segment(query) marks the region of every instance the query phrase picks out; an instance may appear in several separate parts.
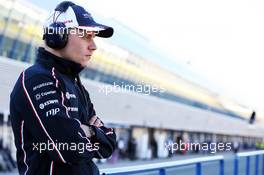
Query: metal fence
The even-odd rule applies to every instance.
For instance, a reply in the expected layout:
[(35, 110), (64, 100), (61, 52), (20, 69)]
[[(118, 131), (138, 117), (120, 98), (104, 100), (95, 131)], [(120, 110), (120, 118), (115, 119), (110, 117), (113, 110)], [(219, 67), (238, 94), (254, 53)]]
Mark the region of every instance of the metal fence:
[[(218, 166), (215, 170), (214, 174), (225, 175), (225, 171), (224, 170), (225, 168), (224, 157), (221, 155), (217, 156), (213, 156), (197, 158), (190, 159), (186, 160), (182, 160), (169, 162), (155, 163), (135, 166), (131, 166), (119, 168), (117, 168), (101, 169), (101, 175), (122, 175), (137, 174), (142, 173), (155, 172), (160, 175), (166, 175), (166, 169), (172, 168), (176, 168), (191, 165), (195, 165), (195, 175), (202, 175), (202, 164), (204, 163), (215, 162), (219, 162)], [(254, 168), (254, 175), (264, 175), (264, 151), (251, 151), (253, 152), (248, 152), (240, 153), (236, 154), (233, 161), (234, 162), (233, 166), (233, 175), (238, 175), (242, 173), (248, 175), (252, 174), (250, 173), (251, 168)], [(240, 160), (242, 159), (240, 158), (246, 158), (246, 165), (242, 165)], [(254, 166), (250, 166), (250, 161), (253, 159), (251, 158), (255, 158)], [(260, 162), (260, 158), (261, 160), (262, 158), (261, 167), (259, 166)], [(261, 174), (260, 172), (261, 169)]]

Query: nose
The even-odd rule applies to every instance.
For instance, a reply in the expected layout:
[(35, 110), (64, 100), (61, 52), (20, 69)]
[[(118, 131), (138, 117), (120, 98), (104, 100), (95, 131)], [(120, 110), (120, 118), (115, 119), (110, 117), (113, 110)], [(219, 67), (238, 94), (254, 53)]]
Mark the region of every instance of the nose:
[(91, 39), (91, 40), (88, 47), (89, 50), (94, 51), (98, 48), (97, 47), (95, 43), (94, 39)]

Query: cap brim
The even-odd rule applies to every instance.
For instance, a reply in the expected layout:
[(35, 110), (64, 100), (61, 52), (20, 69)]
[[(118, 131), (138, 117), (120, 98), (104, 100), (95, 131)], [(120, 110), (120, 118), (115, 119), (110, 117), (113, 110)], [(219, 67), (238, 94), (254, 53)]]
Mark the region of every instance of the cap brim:
[(96, 23), (95, 24), (88, 26), (79, 26), (76, 28), (82, 29), (88, 31), (94, 31), (99, 32), (96, 35), (96, 36), (105, 38), (109, 38), (113, 35), (114, 31), (115, 30), (111, 27), (104, 25)]

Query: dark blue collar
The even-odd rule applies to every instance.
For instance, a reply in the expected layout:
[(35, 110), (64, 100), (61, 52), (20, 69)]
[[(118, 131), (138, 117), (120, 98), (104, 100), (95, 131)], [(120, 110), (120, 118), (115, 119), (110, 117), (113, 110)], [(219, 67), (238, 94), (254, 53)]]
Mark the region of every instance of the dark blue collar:
[(79, 64), (64, 58), (60, 57), (57, 56), (49, 52), (43, 48), (41, 47), (39, 47), (38, 51), (37, 62), (51, 68), (54, 67), (55, 67), (56, 70), (62, 73), (73, 76), (78, 76), (78, 75), (84, 68)]

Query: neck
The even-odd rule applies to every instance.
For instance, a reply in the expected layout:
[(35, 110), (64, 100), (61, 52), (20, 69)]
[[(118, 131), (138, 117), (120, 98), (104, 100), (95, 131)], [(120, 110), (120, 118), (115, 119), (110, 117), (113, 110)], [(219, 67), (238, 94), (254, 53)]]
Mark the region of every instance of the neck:
[(62, 52), (58, 50), (55, 50), (49, 47), (45, 46), (44, 49), (49, 52), (59, 57), (63, 58)]

